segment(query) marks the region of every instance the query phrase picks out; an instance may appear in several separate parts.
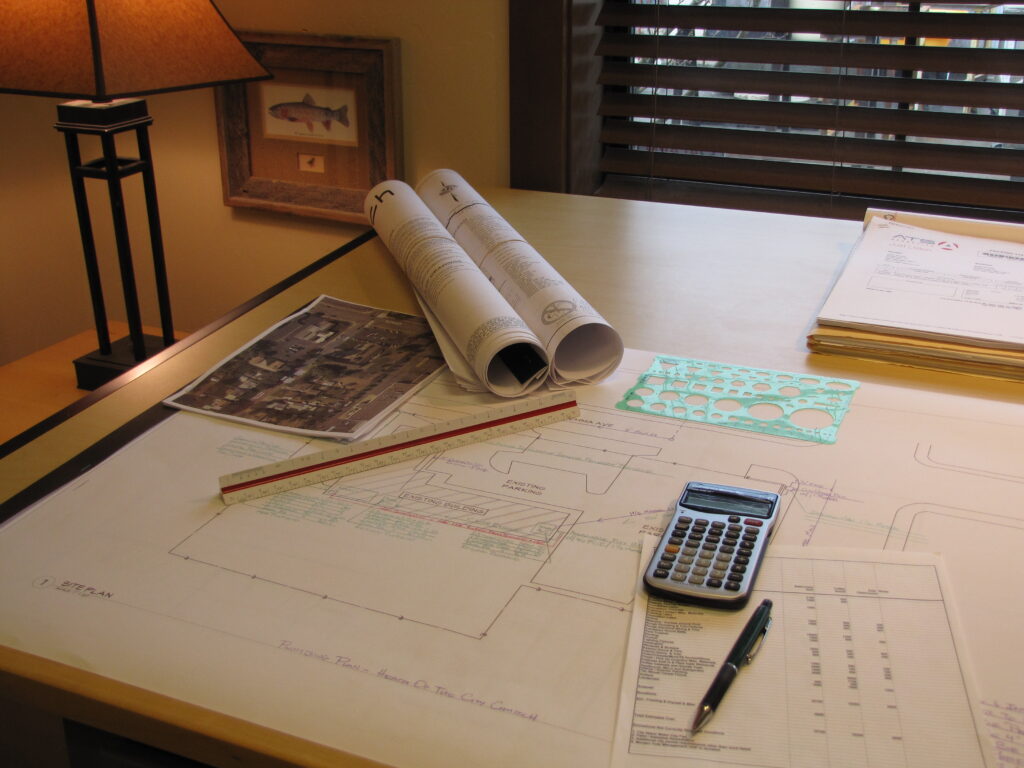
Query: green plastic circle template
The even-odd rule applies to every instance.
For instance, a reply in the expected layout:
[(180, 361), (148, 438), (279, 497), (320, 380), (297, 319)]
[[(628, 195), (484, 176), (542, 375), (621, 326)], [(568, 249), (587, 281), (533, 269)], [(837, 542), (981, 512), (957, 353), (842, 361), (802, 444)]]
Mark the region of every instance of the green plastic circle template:
[(830, 444), (835, 442), (839, 426), (859, 385), (856, 381), (799, 373), (789, 373), (709, 361), (686, 359), (659, 355), (617, 405), (619, 409), (658, 415), (780, 436)]

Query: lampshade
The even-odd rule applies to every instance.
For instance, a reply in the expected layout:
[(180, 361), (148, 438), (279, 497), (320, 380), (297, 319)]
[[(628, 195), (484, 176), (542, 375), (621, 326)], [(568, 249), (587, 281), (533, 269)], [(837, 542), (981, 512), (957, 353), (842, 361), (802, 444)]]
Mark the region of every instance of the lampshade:
[(110, 99), (216, 85), (229, 82), (267, 78), (269, 74), (247, 51), (210, 0), (0, 0), (0, 92), (5, 92), (106, 101)]

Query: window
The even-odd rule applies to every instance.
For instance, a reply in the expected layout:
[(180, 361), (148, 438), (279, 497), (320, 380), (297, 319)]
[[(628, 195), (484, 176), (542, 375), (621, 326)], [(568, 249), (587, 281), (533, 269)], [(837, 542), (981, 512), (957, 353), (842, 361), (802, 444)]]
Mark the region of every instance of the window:
[[(1024, 201), (1024, 4), (868, 2), (849, 0), (605, 0), (595, 21), (594, 54), (600, 70), (594, 77), (600, 123), (596, 194), (857, 218), (868, 205), (1017, 219)], [(568, 38), (579, 40), (578, 27)]]

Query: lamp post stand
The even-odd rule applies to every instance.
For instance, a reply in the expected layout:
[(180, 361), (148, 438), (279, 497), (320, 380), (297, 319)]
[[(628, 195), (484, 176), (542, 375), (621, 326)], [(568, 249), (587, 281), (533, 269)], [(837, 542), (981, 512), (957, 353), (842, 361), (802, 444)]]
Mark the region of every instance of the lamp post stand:
[[(54, 127), (64, 133), (99, 349), (74, 360), (78, 388), (92, 390), (175, 342), (148, 130), (152, 121), (144, 99), (120, 99), (109, 102), (73, 101), (58, 105), (58, 121)], [(112, 214), (114, 233), (129, 332), (128, 337), (111, 342), (85, 184), (85, 178), (106, 179)], [(142, 173), (162, 337), (146, 335), (143, 331), (121, 179), (137, 173)], [(116, 135), (131, 130), (135, 130), (139, 158), (119, 158), (116, 151)], [(80, 135), (98, 135), (102, 148), (102, 157), (82, 163), (79, 142)]]

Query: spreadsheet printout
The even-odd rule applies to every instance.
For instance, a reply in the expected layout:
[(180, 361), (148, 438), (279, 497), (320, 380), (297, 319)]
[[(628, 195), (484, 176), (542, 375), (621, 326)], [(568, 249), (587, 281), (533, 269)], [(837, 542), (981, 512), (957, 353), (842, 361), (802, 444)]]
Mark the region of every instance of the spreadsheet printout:
[[(953, 765), (963, 768), (987, 765), (972, 710), (972, 686), (956, 628), (957, 619), (939, 577), (940, 565), (932, 555), (773, 547), (765, 559), (754, 596), (741, 612), (702, 608), (640, 591), (633, 617), (613, 759), (614, 768), (729, 765), (815, 768), (819, 766), (898, 767)], [(772, 624), (750, 664), (742, 666), (714, 717), (695, 735), (690, 729), (696, 708), (752, 611), (766, 597), (773, 601)]]

